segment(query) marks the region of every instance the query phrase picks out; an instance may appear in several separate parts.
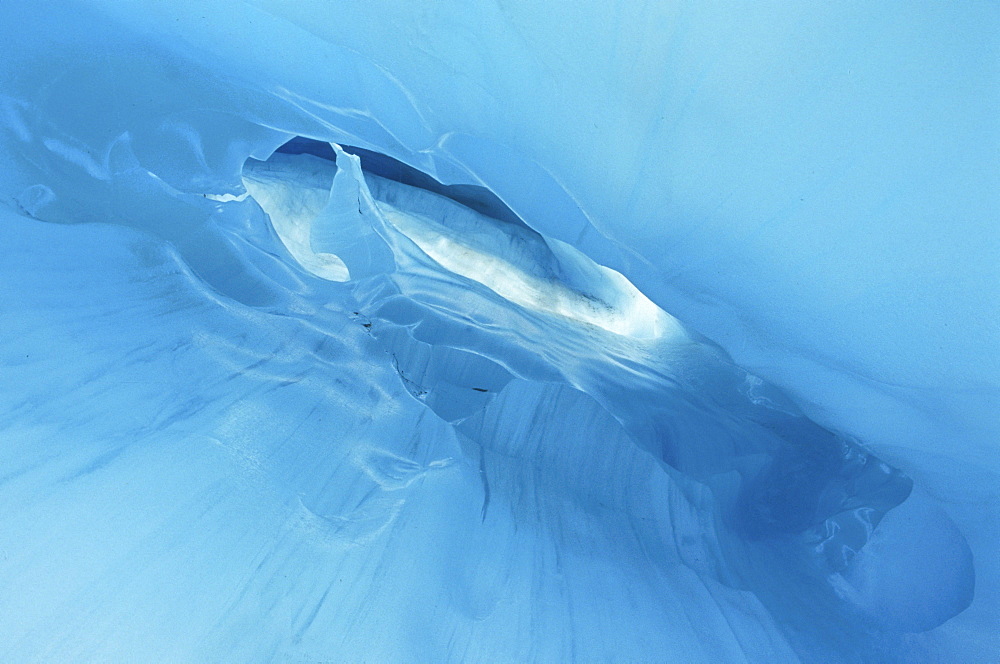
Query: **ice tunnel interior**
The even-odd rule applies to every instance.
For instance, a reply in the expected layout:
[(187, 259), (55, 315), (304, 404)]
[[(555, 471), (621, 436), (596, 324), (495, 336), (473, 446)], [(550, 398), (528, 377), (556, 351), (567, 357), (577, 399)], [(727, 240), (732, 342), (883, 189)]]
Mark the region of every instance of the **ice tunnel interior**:
[[(572, 31), (561, 13), (533, 3), (391, 3), (237, 2), (126, 3), (106, 0), (0, 4), (0, 210), (5, 247), (0, 258), (0, 368), (0, 661), (578, 661), (888, 663), (990, 661), (997, 644), (996, 476), (990, 290), (995, 261), (980, 229), (983, 168), (937, 168), (953, 148), (944, 121), (989, 126), (951, 94), (976, 68), (934, 62), (893, 10), (767, 7), (759, 24), (736, 12), (672, 3), (582, 3)], [(977, 59), (982, 20), (951, 26)], [(945, 18), (920, 6), (905, 15), (937, 33)]]
[[(522, 219), (485, 185), (451, 186), (379, 152), (296, 137), (242, 159), (238, 184), (181, 194), (152, 168), (122, 171), (111, 179), (132, 193), (130, 208), (108, 211), (135, 231), (84, 230), (77, 242), (107, 245), (88, 254), (98, 262), (118, 242), (144, 247), (137, 274), (152, 270), (183, 282), (146, 301), (171, 302), (192, 289), (193, 302), (221, 302), (235, 321), (199, 322), (208, 364), (230, 373), (224, 382), (241, 394), (295, 384), (314, 415), (290, 414), (267, 398), (258, 407), (292, 420), (322, 429), (320, 411), (336, 422), (336, 445), (307, 444), (297, 433), (261, 434), (260, 423), (232, 437), (231, 413), (213, 398), (219, 378), (193, 371), (182, 389), (200, 396), (164, 408), (161, 430), (179, 427), (223, 448), (297, 509), (305, 528), (362, 569), (365, 555), (410, 522), (449, 542), (444, 550), (423, 552), (431, 574), (441, 566), (458, 571), (444, 586), (461, 614), (501, 632), (509, 648), (520, 628), (499, 598), (535, 593), (527, 559), (541, 542), (572, 581), (558, 592), (593, 594), (597, 578), (626, 590), (613, 602), (662, 604), (661, 595), (686, 598), (661, 608), (667, 615), (703, 600), (723, 614), (753, 606), (753, 631), (775, 632), (805, 652), (845, 655), (828, 634), (862, 624), (866, 634), (904, 635), (934, 628), (969, 606), (974, 587), (972, 558), (962, 533), (933, 505), (912, 496), (913, 480), (868, 452), (862, 442), (830, 431), (804, 415), (781, 390), (738, 366), (720, 349), (659, 308), (624, 277)], [(104, 178), (68, 179), (26, 188), (17, 198), (21, 210), (40, 220), (72, 222), (82, 200), (98, 211)], [(193, 231), (178, 221), (193, 207), (208, 211), (216, 229)], [(123, 453), (112, 446), (78, 473), (96, 473)], [(186, 339), (191, 322), (181, 317), (166, 327)], [(293, 326), (275, 337), (274, 316)], [(130, 372), (162, 372), (148, 354), (148, 366)], [(155, 315), (177, 318), (173, 304)], [(23, 224), (27, 235), (53, 233)], [(167, 334), (160, 343), (189, 347)], [(746, 626), (725, 628), (745, 639)], [(69, 260), (74, 270), (98, 270)], [(650, 630), (664, 618), (654, 611)]]

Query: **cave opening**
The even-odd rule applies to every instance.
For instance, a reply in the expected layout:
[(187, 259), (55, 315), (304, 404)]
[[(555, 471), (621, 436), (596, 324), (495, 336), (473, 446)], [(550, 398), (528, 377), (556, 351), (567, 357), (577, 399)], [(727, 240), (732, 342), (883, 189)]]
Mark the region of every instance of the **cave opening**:
[[(480, 283), (518, 306), (559, 316), (634, 338), (653, 338), (679, 330), (679, 324), (618, 272), (600, 265), (570, 245), (537, 233), (487, 187), (469, 184), (443, 184), (431, 176), (383, 153), (296, 136), (278, 148), (267, 160), (248, 159), (242, 172), (245, 187), (271, 219), (272, 227), (299, 264), (312, 273), (330, 281), (346, 282), (363, 274), (391, 271), (390, 262), (402, 260), (400, 234), (446, 272)], [(347, 163), (356, 160), (356, 174)]]

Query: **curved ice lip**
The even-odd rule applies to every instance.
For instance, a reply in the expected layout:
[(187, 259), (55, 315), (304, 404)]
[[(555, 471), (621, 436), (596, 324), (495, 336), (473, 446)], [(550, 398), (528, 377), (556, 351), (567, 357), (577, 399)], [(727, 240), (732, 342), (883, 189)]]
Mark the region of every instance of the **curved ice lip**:
[(286, 248), (295, 260), (306, 269), (319, 277), (333, 281), (347, 281), (351, 275), (343, 261), (334, 254), (313, 251), (310, 242), (310, 232), (311, 222), (327, 204), (332, 176), (328, 180), (307, 178), (304, 169), (300, 169), (299, 178), (290, 181), (293, 172), (279, 170), (274, 163), (268, 166), (266, 162), (249, 161), (243, 172), (243, 182), (248, 194), (268, 213), (272, 226)]

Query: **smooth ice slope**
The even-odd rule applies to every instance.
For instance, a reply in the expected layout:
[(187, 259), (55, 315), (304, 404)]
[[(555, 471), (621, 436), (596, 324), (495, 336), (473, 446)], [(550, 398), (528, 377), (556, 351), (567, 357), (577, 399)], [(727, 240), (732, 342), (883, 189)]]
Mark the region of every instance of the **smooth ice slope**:
[[(541, 661), (993, 661), (1000, 650), (998, 339), (997, 8), (931, 3), (903, 9), (851, 3), (822, 7), (601, 3), (567, 6), (512, 2), (25, 2), (0, 6), (0, 192), (6, 241), (0, 264), (2, 392), (0, 651), (6, 661), (180, 660)], [(272, 153), (295, 135), (385, 154), (425, 174), (396, 181), (331, 146), (330, 187), (317, 184), (315, 157)]]

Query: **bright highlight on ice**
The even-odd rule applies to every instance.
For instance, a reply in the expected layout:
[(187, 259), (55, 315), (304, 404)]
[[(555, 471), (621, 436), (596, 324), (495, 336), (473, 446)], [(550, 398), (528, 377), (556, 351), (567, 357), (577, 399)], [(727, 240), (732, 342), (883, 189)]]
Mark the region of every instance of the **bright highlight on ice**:
[[(516, 305), (596, 326), (617, 334), (638, 338), (656, 338), (667, 332), (680, 333), (680, 325), (617, 272), (597, 265), (568, 245), (555, 240), (543, 241), (534, 233), (485, 216), (445, 198), (366, 173), (367, 184), (378, 184), (378, 211), (391, 226), (417, 245), (424, 253), (450, 272), (481, 283)], [(337, 169), (336, 163), (311, 155), (275, 153), (265, 162), (249, 160), (243, 170), (244, 186), (270, 217), (274, 229), (291, 254), (305, 268), (318, 276), (334, 281), (349, 281), (350, 273), (343, 261), (334, 254), (314, 251), (311, 240), (314, 219), (330, 204), (329, 190)], [(564, 284), (558, 275), (571, 268), (578, 282), (586, 281), (592, 293), (581, 292)], [(398, 207), (416, 199), (424, 213)], [(552, 251), (553, 245), (558, 249), (563, 265)], [(433, 218), (436, 211), (446, 222)]]

